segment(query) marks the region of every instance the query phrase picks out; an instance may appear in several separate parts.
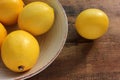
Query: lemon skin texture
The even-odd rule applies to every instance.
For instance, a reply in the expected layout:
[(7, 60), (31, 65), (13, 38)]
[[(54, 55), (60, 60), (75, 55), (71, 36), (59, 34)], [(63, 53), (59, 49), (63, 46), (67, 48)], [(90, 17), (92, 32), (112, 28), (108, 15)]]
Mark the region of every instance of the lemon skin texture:
[(3, 62), (6, 66), (6, 67), (15, 72), (23, 72), (28, 70), (32, 68), (35, 64), (36, 63), (39, 56), (40, 51), (40, 47), (36, 39), (29, 33), (25, 31), (21, 30), (16, 30), (18, 31), (14, 31), (9, 34), (8, 35), (5, 39), (1, 47), (1, 55)]
[(2, 44), (2, 43), (6, 37), (7, 35), (7, 31), (4, 26), (0, 23), (0, 48)]
[(31, 33), (35, 36), (44, 34), (45, 33), (50, 30), (50, 29), (52, 26), (54, 22), (54, 9), (50, 6), (47, 4), (43, 2), (33, 2), (25, 6), (21, 13), (20, 14), (18, 18), (18, 24), (20, 29), (25, 30)]
[(87, 9), (83, 11), (82, 11), (78, 16), (75, 23), (75, 27), (78, 33), (83, 37), (87, 39), (95, 39), (99, 38), (105, 34), (108, 29), (109, 23), (109, 19), (106, 13), (105, 14), (102, 10), (96, 9)]
[(22, 0), (0, 0), (0, 22), (5, 25), (12, 25), (16, 23), (17, 21), (18, 16), (21, 11), (23, 8), (24, 4)]

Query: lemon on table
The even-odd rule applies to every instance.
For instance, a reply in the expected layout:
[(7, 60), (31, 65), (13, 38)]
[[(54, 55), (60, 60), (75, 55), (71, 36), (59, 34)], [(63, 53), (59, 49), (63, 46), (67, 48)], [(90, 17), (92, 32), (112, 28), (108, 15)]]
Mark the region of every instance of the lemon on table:
[(1, 22), (6, 25), (11, 25), (17, 22), (17, 18), (19, 13), (20, 13), (23, 8), (24, 3), (23, 2), (22, 0), (0, 0), (0, 22)]
[(1, 46), (1, 45), (7, 35), (7, 32), (4, 26), (0, 23), (0, 48)]
[(18, 22), (19, 28), (27, 31), (33, 34), (34, 35), (40, 35), (46, 33), (52, 26), (54, 22), (54, 9), (50, 6), (47, 4), (43, 2), (33, 2), (29, 4), (24, 7), (24, 8), (20, 14), (18, 18)]
[(18, 31), (14, 31), (9, 34), (8, 35), (5, 39), (1, 47), (1, 56), (3, 61), (6, 66), (7, 67), (11, 70), (15, 72), (22, 72), (28, 70), (34, 66), (38, 58), (40, 49), (39, 46), (39, 45), (36, 39), (29, 33), (25, 31), (21, 30), (16, 30)]
[(76, 27), (77, 32), (83, 37), (87, 39), (96, 39), (100, 37), (104, 34), (106, 33), (104, 32), (106, 32), (108, 28), (109, 22), (108, 16), (101, 10), (97, 9), (89, 9), (82, 11), (77, 18), (76, 21), (75, 25)]

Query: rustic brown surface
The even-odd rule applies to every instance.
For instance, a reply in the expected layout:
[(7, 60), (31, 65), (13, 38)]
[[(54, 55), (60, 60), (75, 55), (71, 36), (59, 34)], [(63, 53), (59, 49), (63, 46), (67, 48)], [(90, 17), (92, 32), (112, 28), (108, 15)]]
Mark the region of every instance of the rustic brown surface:
[[(120, 0), (59, 0), (62, 4), (67, 14), (69, 22), (69, 32), (68, 36), (67, 41), (62, 51), (58, 57), (47, 69), (35, 76), (27, 80), (120, 80)], [(108, 32), (102, 37), (101, 38), (94, 41), (86, 40), (79, 36), (76, 32), (74, 28), (74, 24), (76, 16), (83, 10), (89, 8), (97, 8), (101, 9), (107, 13), (110, 19), (110, 27)]]

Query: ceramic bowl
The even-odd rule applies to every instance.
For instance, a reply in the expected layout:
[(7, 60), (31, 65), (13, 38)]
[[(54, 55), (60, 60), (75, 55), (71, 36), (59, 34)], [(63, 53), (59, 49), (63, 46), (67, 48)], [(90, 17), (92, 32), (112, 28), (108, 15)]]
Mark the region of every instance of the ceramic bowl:
[(22, 73), (16, 73), (9, 70), (5, 67), (1, 60), (0, 61), (0, 80), (21, 80), (29, 78), (39, 73), (48, 67), (56, 58), (59, 54), (65, 43), (67, 37), (68, 29), (68, 23), (67, 18), (65, 12), (63, 8), (59, 2), (58, 0), (22, 0), (26, 3), (24, 4), (27, 4), (34, 1), (43, 1), (47, 3), (54, 8), (55, 12), (55, 22), (51, 30), (49, 31), (45, 34), (41, 36), (37, 37), (37, 41), (38, 40), (41, 47), (41, 52), (38, 60), (36, 64), (33, 68), (26, 72)]

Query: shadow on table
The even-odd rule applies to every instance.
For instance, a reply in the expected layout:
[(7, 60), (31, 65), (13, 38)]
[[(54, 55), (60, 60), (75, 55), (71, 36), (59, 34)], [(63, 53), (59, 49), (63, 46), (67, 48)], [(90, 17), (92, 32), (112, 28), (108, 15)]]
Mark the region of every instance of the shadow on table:
[(77, 70), (78, 74), (80, 71), (80, 73), (85, 72), (86, 64), (86, 58), (90, 51), (93, 45), (93, 41), (92, 41), (88, 43), (71, 44), (66, 44), (62, 51), (56, 60), (45, 70), (39, 74), (34, 77), (28, 80), (36, 80), (34, 79), (41, 80), (62, 80), (62, 78), (63, 78), (67, 77), (66, 78), (70, 76), (70, 74), (74, 74)]

